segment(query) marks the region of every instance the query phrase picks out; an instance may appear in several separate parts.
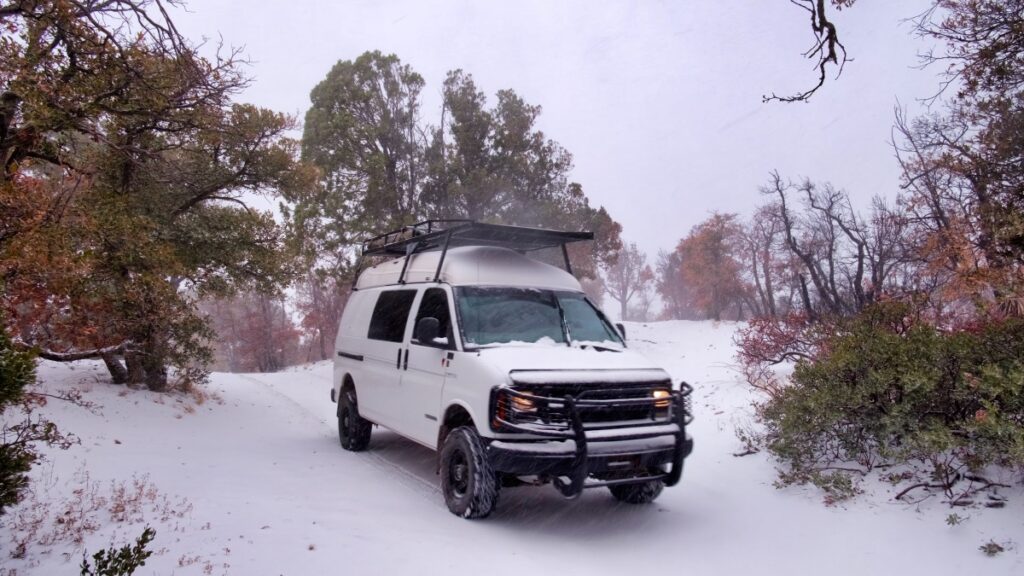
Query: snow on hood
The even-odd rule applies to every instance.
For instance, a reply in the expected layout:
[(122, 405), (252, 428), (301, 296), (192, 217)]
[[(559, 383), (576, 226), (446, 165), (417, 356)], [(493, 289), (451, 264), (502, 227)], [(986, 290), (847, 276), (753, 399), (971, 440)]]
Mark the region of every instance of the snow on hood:
[[(560, 345), (556, 346), (516, 347), (500, 347), (481, 349), (477, 352), (483, 360), (505, 374), (514, 371), (533, 371), (516, 375), (516, 380), (522, 382), (525, 378), (538, 381), (549, 381), (556, 380), (563, 383), (600, 381), (607, 382), (644, 381), (669, 379), (668, 373), (643, 356), (628, 349), (617, 351), (602, 351), (591, 348), (582, 348)], [(546, 373), (536, 371), (558, 371), (558, 374)]]

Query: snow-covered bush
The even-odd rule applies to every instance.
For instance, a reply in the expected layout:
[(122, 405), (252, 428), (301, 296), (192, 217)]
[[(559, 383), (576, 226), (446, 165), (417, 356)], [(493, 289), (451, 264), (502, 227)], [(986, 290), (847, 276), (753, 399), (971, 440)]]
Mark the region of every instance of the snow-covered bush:
[(833, 332), (821, 342), (814, 356), (798, 360), (788, 385), (779, 387), (758, 409), (766, 427), (764, 445), (786, 465), (779, 475), (783, 484), (812, 482), (845, 497), (853, 494), (836, 474), (865, 473), (880, 465), (906, 465), (911, 470), (923, 469), (926, 473), (906, 475), (911, 487), (941, 490), (951, 502), (963, 503), (971, 494), (994, 485), (982, 475), (989, 466), (1024, 468), (1024, 319), (1008, 318), (988, 320), (952, 330), (942, 330), (917, 318), (910, 304), (887, 302), (871, 306), (857, 316), (835, 323)]

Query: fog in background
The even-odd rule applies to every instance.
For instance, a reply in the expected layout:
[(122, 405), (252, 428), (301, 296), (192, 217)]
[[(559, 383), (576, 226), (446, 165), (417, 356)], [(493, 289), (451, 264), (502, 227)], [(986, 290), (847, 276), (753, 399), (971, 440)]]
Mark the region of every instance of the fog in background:
[(594, 205), (604, 205), (624, 227), (624, 239), (637, 242), (652, 260), (658, 249), (672, 249), (688, 230), (715, 210), (748, 214), (761, 199), (757, 191), (774, 168), (787, 177), (831, 181), (864, 206), (876, 194), (892, 196), (900, 178), (889, 142), (894, 108), (900, 102), (913, 113), (924, 108), (919, 100), (937, 92), (939, 69), (917, 70), (917, 53), (929, 47), (913, 36), (909, 19), (925, 9), (927, 1), (860, 0), (855, 7), (832, 15), (851, 58), (839, 80), (830, 79), (808, 104), (761, 103), (763, 94), (785, 95), (810, 88), (817, 78), (812, 62), (800, 56), (813, 41), (806, 13), (786, 0), (654, 2), (519, 1), (515, 2), (445, 1), (282, 2), (210, 0), (193, 4), (175, 18), (184, 35), (196, 39), (207, 37), (210, 51), (220, 42), (245, 49), (254, 81), (241, 99), (295, 115), (301, 120), (309, 104), (308, 94), (338, 60), (353, 59), (368, 49), (394, 53), (425, 77), (422, 117), (433, 124), (439, 119), (441, 85), (448, 70), (462, 67), (492, 99), (498, 89), (512, 88), (528, 102), (544, 107), (538, 126), (575, 156), (573, 179), (581, 183)]

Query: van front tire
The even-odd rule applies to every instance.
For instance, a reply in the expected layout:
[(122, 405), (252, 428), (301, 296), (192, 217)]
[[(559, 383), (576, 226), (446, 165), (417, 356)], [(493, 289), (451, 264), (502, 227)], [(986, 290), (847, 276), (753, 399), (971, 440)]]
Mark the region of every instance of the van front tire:
[(621, 502), (632, 504), (647, 504), (653, 502), (661, 493), (664, 487), (664, 482), (660, 480), (656, 480), (635, 484), (609, 486), (609, 490), (615, 499)]
[(476, 430), (471, 426), (461, 426), (451, 431), (445, 439), (440, 456), (441, 462), (441, 484), (447, 506), (452, 513), (463, 518), (471, 519), (484, 518), (492, 512), (497, 502), (499, 489), (497, 478), (488, 461), (483, 444)]
[(343, 389), (339, 400), (338, 417), (338, 427), (340, 443), (345, 450), (356, 452), (365, 450), (368, 446), (371, 434), (372, 423), (359, 416), (356, 393), (353, 387)]

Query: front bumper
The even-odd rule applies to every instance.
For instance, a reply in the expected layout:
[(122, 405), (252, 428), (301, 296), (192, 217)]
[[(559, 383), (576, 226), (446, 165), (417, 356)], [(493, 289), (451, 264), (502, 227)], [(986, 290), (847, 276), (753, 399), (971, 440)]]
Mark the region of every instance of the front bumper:
[[(638, 483), (661, 480), (668, 486), (676, 485), (681, 477), (684, 459), (693, 451), (693, 441), (686, 433), (686, 427), (692, 420), (689, 397), (693, 389), (684, 382), (672, 397), (672, 409), (670, 418), (648, 422), (584, 428), (580, 412), (602, 408), (602, 404), (579, 397), (566, 396), (561, 402), (568, 417), (569, 429), (555, 430), (501, 422), (504, 429), (542, 437), (526, 440), (493, 440), (486, 446), (490, 465), (495, 471), (512, 475), (548, 477), (565, 497), (576, 497), (585, 489), (594, 487)], [(671, 465), (667, 472), (650, 472), (664, 470), (665, 465)]]

